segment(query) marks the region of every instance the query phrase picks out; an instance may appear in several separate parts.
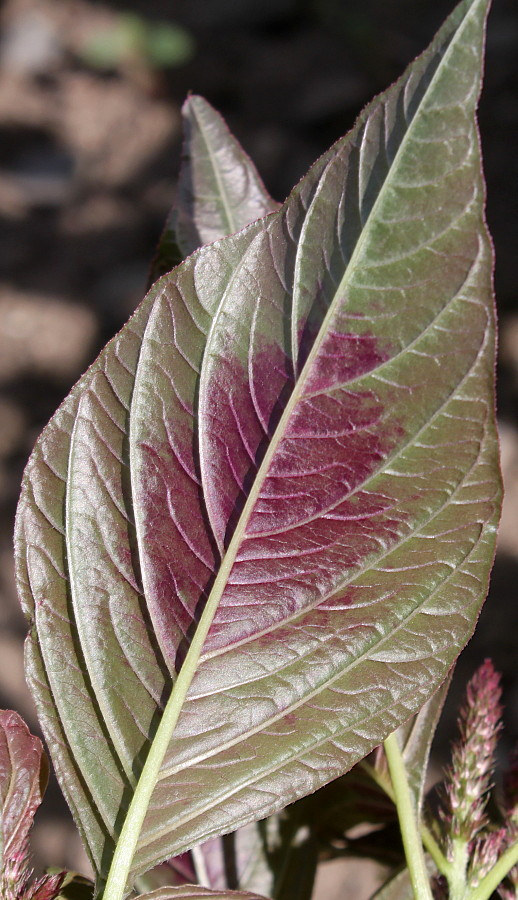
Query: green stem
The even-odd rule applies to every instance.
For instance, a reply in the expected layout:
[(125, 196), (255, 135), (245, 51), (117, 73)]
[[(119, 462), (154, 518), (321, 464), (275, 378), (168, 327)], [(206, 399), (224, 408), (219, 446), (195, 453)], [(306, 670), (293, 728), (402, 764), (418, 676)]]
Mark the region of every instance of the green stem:
[(176, 700), (177, 696), (174, 690), (168, 701), (134, 793), (115, 849), (103, 895), (103, 900), (123, 900), (127, 892), (127, 884), (132, 862), (146, 813), (170, 740), (172, 730), (180, 712)]
[[(441, 850), (433, 834), (424, 823), (420, 822), (419, 827), (422, 842), (430, 855), (440, 873), (447, 877), (449, 877), (451, 866), (447, 859)], [(358, 764), (380, 788), (384, 791), (394, 804), (396, 804), (396, 800), (394, 791), (389, 779), (377, 771), (374, 767), (364, 760)]]
[(369, 764), (366, 760), (362, 760), (358, 765), (362, 768), (369, 777), (386, 793), (389, 798), (395, 805), (396, 801), (394, 791), (390, 781), (384, 774), (377, 771), (376, 768)]
[(422, 841), (426, 849), (430, 855), (438, 870), (441, 874), (448, 878), (451, 870), (451, 865), (441, 850), (432, 832), (422, 823), (420, 826), (420, 832)]
[(204, 643), (213, 620), (221, 592), (220, 583), (224, 584), (233, 561), (230, 548), (216, 578), (211, 595), (200, 618), (199, 623), (157, 729), (130, 804), (115, 848), (103, 895), (103, 900), (123, 900), (128, 888), (127, 884), (142, 828), (152, 795), (159, 777), (162, 765), (182, 709), (202, 652)]
[(487, 875), (485, 876), (477, 887), (471, 890), (468, 896), (468, 900), (488, 900), (499, 885), (513, 867), (514, 865), (518, 864), (518, 841), (508, 847)]
[(396, 735), (394, 732), (384, 741), (384, 747), (393, 788), (405, 854), (415, 900), (433, 900), (431, 889), (426, 868), (422, 844), (418, 829), (414, 807), (404, 762)]
[(450, 900), (466, 900), (467, 894), (467, 871), (469, 860), (469, 850), (467, 841), (463, 838), (455, 838), (452, 842), (452, 854), (451, 867), (448, 879), (448, 883)]

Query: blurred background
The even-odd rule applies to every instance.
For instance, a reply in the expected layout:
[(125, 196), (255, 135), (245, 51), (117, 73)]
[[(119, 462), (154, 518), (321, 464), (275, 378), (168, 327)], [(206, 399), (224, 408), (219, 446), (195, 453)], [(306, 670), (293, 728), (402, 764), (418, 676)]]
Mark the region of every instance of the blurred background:
[[(18, 608), (12, 573), (12, 525), (22, 471), (36, 437), (67, 392), (109, 338), (120, 329), (144, 293), (150, 259), (174, 195), (180, 155), (180, 106), (188, 91), (204, 94), (221, 112), (256, 163), (270, 193), (281, 201), (318, 155), (347, 130), (364, 104), (387, 86), (426, 45), (452, 6), (454, 0), (197, 0), (127, 0), (99, 3), (86, 0), (3, 0), (0, 21), (0, 707), (17, 709), (37, 732), (35, 712), (23, 680), (22, 653), (25, 625)], [(499, 402), (506, 501), (491, 592), (475, 636), (458, 663), (454, 686), (437, 742), (434, 767), (439, 772), (454, 725), (456, 706), (465, 681), (488, 654), (503, 674), (506, 729), (501, 751), (503, 761), (518, 735), (518, 345), (517, 231), (518, 215), (518, 5), (515, 0), (495, 0), (489, 26), (486, 84), (479, 114), (488, 187), (488, 218), (496, 249), (496, 294), (500, 313)], [(53, 784), (38, 820), (35, 848), (47, 865), (88, 868), (58, 788)], [(350, 864), (346, 869), (330, 867), (318, 886), (318, 896), (363, 899), (373, 887), (376, 871), (370, 870), (366, 884), (363, 870)]]

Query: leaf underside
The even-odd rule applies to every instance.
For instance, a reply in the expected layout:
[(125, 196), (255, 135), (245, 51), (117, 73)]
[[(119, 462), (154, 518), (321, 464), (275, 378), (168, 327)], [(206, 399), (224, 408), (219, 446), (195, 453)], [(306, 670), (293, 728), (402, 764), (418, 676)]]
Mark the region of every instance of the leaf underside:
[[(415, 895), (410, 877), (409, 871), (405, 868), (395, 876), (391, 876), (389, 880), (374, 895), (370, 900), (414, 900)], [(436, 869), (432, 861), (426, 857), (426, 867), (430, 878), (436, 873)]]
[(139, 895), (139, 900), (203, 900), (203, 898), (212, 898), (212, 900), (266, 900), (263, 896), (254, 893), (237, 891), (226, 891), (212, 890), (201, 887), (186, 885), (188, 886), (175, 888), (164, 887), (145, 894)]
[(300, 900), (311, 900), (319, 855), (323, 845), (319, 818), (323, 807), (328, 804), (327, 788), (310, 797), (302, 799), (281, 812), (258, 822), (249, 823), (222, 837), (213, 839), (196, 848), (193, 853), (200, 881), (214, 889), (242, 889), (263, 894), (275, 900), (290, 900), (295, 896)]
[(27, 467), (17, 520), (18, 583), (32, 628), (26, 654), (29, 676), (58, 777), (101, 877), (105, 871), (162, 711), (204, 610), (212, 620), (141, 831), (132, 876), (215, 835), (268, 815), (342, 774), (420, 708), (437, 688), (473, 630), (487, 586), (500, 500), (493, 402), (494, 335), (490, 245), (483, 219), (484, 194), (475, 112), (479, 91), (486, 0), (464, 0), (430, 46), (394, 86), (365, 110), (353, 130), (318, 161), (277, 212), (199, 251), (157, 282), (123, 330), (108, 344), (45, 429)]
[(0, 710), (0, 876), (4, 861), (23, 855), (28, 835), (33, 823), (34, 815), (41, 802), (48, 778), (48, 765), (40, 739), (30, 733), (26, 724), (16, 712), (9, 710)]
[[(348, 773), (286, 811), (297, 810), (303, 803), (306, 821), (320, 846), (332, 849), (345, 840), (345, 851), (351, 856), (368, 855), (385, 865), (397, 866), (405, 859), (398, 827), (394, 834), (394, 826), (397, 822), (397, 813), (383, 745), (379, 745), (365, 760), (358, 764)], [(431, 744), (451, 679), (449, 676), (438, 690), (417, 713), (397, 729), (396, 734), (399, 742), (418, 821), (421, 815), (424, 789)], [(377, 829), (371, 832), (365, 831), (360, 838), (351, 838), (347, 833), (357, 825), (369, 823)]]
[(201, 97), (194, 95), (188, 98), (182, 109), (184, 136), (183, 158), (175, 205), (166, 223), (151, 270), (152, 282), (169, 271), (199, 247), (240, 230), (255, 220), (279, 208), (279, 204), (269, 196), (253, 164), (229, 130), (221, 116)]

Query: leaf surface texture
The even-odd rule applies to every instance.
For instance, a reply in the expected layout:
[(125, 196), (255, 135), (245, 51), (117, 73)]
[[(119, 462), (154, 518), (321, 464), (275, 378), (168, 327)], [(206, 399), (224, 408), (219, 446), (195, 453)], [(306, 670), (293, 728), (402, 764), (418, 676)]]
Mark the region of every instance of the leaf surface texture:
[(199, 247), (240, 230), (255, 220), (279, 208), (279, 204), (269, 196), (254, 165), (217, 111), (203, 97), (192, 95), (185, 102), (182, 112), (184, 138), (182, 162), (178, 184), (176, 203), (166, 223), (152, 268), (152, 281), (169, 271)]
[(490, 246), (483, 218), (484, 192), (476, 124), (486, 1), (464, 0), (430, 46), (397, 83), (365, 110), (352, 131), (319, 160), (276, 213), (198, 251), (156, 283), (133, 317), (72, 391), (39, 440), (26, 472), (17, 521), (18, 579), (27, 614), (33, 623), (28, 651), (28, 673), (61, 784), (78, 821), (98, 873), (103, 874), (165, 705), (185, 661), (190, 682), (140, 834), (133, 876), (202, 841), (267, 816), (342, 774), (418, 710), (436, 690), (473, 629), (486, 590), (500, 502), (493, 402), (494, 334)]

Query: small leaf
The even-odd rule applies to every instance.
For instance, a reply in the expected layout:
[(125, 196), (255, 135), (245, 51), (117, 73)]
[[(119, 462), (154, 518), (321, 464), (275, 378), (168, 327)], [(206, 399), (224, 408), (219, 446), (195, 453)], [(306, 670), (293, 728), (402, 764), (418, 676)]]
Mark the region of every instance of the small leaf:
[(374, 894), (372, 900), (414, 900), (414, 894), (408, 870), (406, 868), (396, 875), (391, 877), (381, 889)]
[(201, 246), (238, 231), (257, 219), (279, 208), (279, 204), (269, 196), (255, 167), (221, 117), (204, 98), (192, 94), (182, 108), (183, 126), (183, 156), (178, 185), (177, 201), (169, 217), (159, 243), (156, 257), (152, 267), (151, 282), (166, 273)]
[[(215, 838), (198, 846), (193, 852), (199, 879), (213, 889), (221, 890), (242, 888), (259, 890), (270, 896), (273, 885), (274, 875), (268, 861), (267, 846), (268, 836), (263, 835), (260, 823), (250, 823), (223, 837)], [(276, 817), (272, 817), (264, 822), (270, 829), (276, 822)]]
[(160, 887), (164, 885), (173, 885), (177, 886), (187, 884), (195, 883), (200, 879), (197, 879), (191, 853), (187, 852), (179, 856), (171, 858), (165, 863), (153, 869), (146, 874), (145, 878), (148, 879), (152, 876), (161, 879), (155, 882), (154, 887)]
[(490, 245), (483, 219), (484, 192), (475, 117), (487, 0), (463, 0), (428, 49), (393, 87), (367, 108), (352, 131), (310, 170), (279, 211), (199, 251), (155, 285), (136, 313), (76, 386), (42, 435), (27, 468), (17, 519), (18, 583), (32, 625), (27, 669), (59, 776), (102, 882), (111, 842), (116, 843), (137, 784), (147, 792), (131, 878), (197, 843), (269, 815), (347, 771), (423, 705), (438, 687), (472, 631), (486, 592), (499, 508), (499, 480), (493, 402), (494, 334)]
[(34, 815), (41, 802), (48, 778), (48, 766), (41, 742), (38, 738), (32, 735), (22, 718), (15, 711), (3, 710), (0, 715), (0, 871), (3, 861), (23, 853), (32, 824)]
[(237, 891), (223, 891), (213, 890), (197, 886), (188, 885), (183, 887), (173, 888), (165, 887), (145, 894), (139, 895), (139, 900), (204, 900), (204, 898), (212, 898), (212, 900), (265, 900), (265, 897), (253, 893)]
[[(374, 894), (371, 900), (414, 900), (414, 894), (411, 883), (408, 869), (406, 868), (394, 876), (391, 876), (387, 882)], [(431, 879), (435, 873), (436, 869), (432, 861), (426, 857), (426, 864), (428, 873)]]
[(74, 872), (67, 872), (60, 890), (57, 900), (93, 900), (94, 884), (88, 879)]
[(297, 896), (298, 900), (311, 900), (320, 847), (319, 836), (312, 827), (313, 800), (319, 795), (313, 795), (288, 807), (280, 813), (258, 822), (245, 825), (232, 833), (205, 843), (194, 850), (200, 880), (214, 889), (236, 888), (259, 892), (277, 900), (291, 900), (291, 896)]
[(418, 816), (421, 812), (429, 759), (431, 747), (437, 726), (451, 682), (451, 672), (438, 690), (423, 707), (418, 714), (398, 729), (398, 735), (409, 782)]

